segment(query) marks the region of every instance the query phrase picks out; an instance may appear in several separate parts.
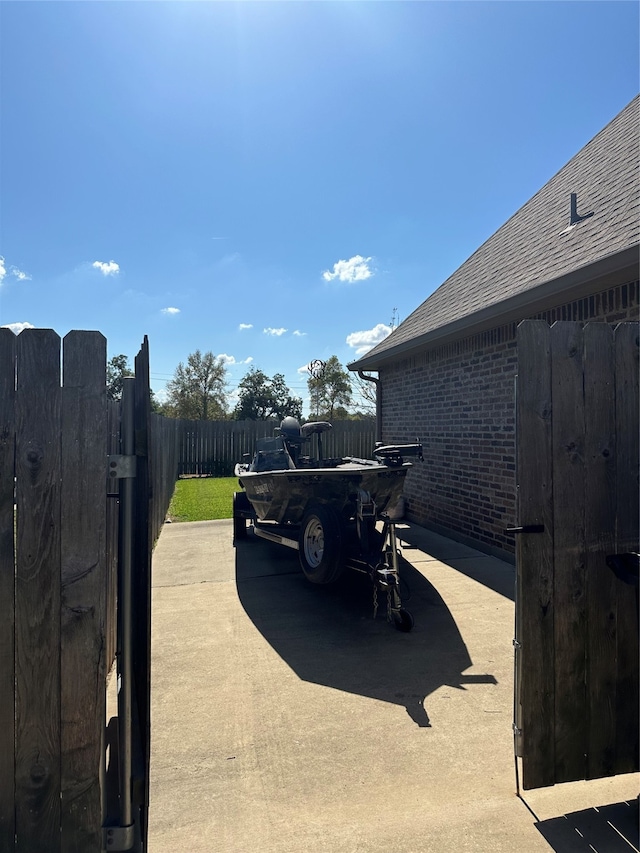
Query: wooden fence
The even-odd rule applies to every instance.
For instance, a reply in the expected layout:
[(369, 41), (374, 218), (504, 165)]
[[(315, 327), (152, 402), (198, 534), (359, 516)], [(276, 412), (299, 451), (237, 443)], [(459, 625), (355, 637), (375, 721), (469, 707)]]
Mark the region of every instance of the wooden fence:
[[(257, 438), (271, 437), (279, 424), (278, 420), (256, 421), (204, 421), (176, 420), (175, 424), (178, 436), (178, 471), (180, 476), (232, 476), (235, 464), (243, 459), (243, 455), (253, 453)], [(362, 420), (358, 421), (335, 421), (330, 432), (323, 434), (323, 454), (328, 457), (351, 456), (371, 458), (375, 443), (375, 420)]]
[[(115, 640), (122, 589), (118, 591), (119, 565), (122, 557), (121, 500), (108, 496), (112, 461), (120, 456), (120, 407), (106, 401), (106, 342), (100, 333), (71, 331), (63, 341), (51, 330), (25, 330), (16, 338), (9, 329), (0, 330), (0, 853), (62, 853), (125, 849), (118, 845), (118, 816), (108, 815), (105, 806), (105, 744), (110, 744), (110, 767), (117, 768), (117, 741), (106, 734), (113, 726), (105, 727), (107, 675), (122, 639)], [(136, 359), (136, 377), (131, 390), (135, 400), (135, 454), (132, 597), (133, 713), (130, 721), (136, 757), (135, 811), (137, 850), (144, 846), (148, 792), (149, 729), (150, 552), (166, 511), (177, 474), (177, 445), (174, 428), (150, 415), (147, 339)], [(154, 446), (159, 449), (149, 461), (149, 452)]]
[(638, 770), (638, 588), (619, 580), (607, 565), (607, 556), (639, 551), (639, 464), (638, 323), (622, 323), (614, 329), (605, 323), (555, 323), (551, 328), (543, 321), (525, 321), (518, 330), (517, 441), (520, 532), (517, 537), (516, 650), (516, 754), (522, 757), (524, 789)]

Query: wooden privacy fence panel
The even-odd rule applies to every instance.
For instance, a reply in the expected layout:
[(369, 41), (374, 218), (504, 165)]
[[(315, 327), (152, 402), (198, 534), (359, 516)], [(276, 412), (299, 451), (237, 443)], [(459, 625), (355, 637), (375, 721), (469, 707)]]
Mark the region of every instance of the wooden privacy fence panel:
[[(106, 664), (104, 638), (105, 599), (106, 349), (104, 338), (96, 333), (72, 332), (64, 339), (62, 385), (60, 373), (60, 339), (52, 330), (26, 330), (13, 343), (1, 329), (2, 445), (2, 535), (0, 539), (0, 622), (2, 626), (2, 723), (15, 719), (15, 727), (3, 724), (0, 775), (0, 849), (32, 853), (100, 849), (102, 805), (99, 772), (105, 712), (104, 687)], [(10, 447), (15, 444), (15, 466)]]
[(162, 417), (156, 414), (150, 414), (150, 450), (149, 457), (153, 512), (151, 532), (151, 540), (155, 543), (160, 533), (166, 516), (166, 512), (173, 494), (178, 474), (178, 463), (179, 421)]
[(518, 327), (517, 407), (519, 524), (524, 530), (518, 535), (516, 617), (516, 752), (522, 757), (524, 789), (638, 770), (638, 589), (619, 580), (605, 563), (608, 555), (639, 551), (639, 470), (638, 323), (622, 323), (614, 329), (603, 323), (555, 323), (551, 328), (543, 321), (526, 321)]
[[(274, 429), (280, 425), (278, 420), (256, 421), (202, 421), (176, 420), (178, 451), (178, 475), (195, 475), (232, 476), (235, 464), (243, 459), (244, 454), (253, 454), (257, 439), (274, 436)], [(323, 434), (323, 454), (328, 457), (353, 456), (371, 458), (375, 443), (375, 421), (335, 421), (330, 432)]]
[[(105, 774), (106, 676), (124, 641), (117, 631), (125, 589), (119, 578), (123, 551), (118, 480), (110, 477), (122, 460), (121, 405), (106, 400), (106, 341), (98, 332), (70, 332), (62, 343), (54, 331), (27, 329), (16, 338), (9, 329), (0, 329), (0, 853), (100, 853), (106, 844), (105, 832), (126, 830), (119, 813), (107, 809)], [(133, 385), (135, 440), (132, 597), (133, 618), (131, 631), (133, 708), (117, 720), (119, 726), (126, 717), (131, 734), (127, 755), (136, 757), (131, 775), (119, 790), (133, 792), (139, 851), (144, 849), (147, 825), (150, 724), (149, 712), (151, 551), (165, 515), (177, 476), (177, 434), (175, 422), (150, 416), (148, 344), (146, 338), (137, 359)], [(123, 743), (110, 739), (110, 770), (122, 765)], [(124, 679), (119, 654), (118, 675)], [(133, 468), (125, 466), (129, 483)]]

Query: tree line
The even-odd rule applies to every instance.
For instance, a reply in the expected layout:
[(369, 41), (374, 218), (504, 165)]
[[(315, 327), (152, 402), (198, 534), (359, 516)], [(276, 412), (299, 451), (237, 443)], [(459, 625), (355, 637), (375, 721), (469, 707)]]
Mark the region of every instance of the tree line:
[[(186, 362), (180, 362), (166, 387), (165, 398), (159, 402), (152, 391), (152, 409), (166, 417), (196, 420), (263, 420), (274, 418), (281, 420), (288, 415), (303, 420), (303, 400), (292, 393), (282, 373), (276, 373), (271, 377), (254, 365), (239, 382), (236, 405), (232, 406), (228, 390), (227, 371), (223, 358), (197, 350), (189, 355)], [(375, 391), (373, 384), (357, 378), (342, 366), (336, 355), (324, 361), (315, 361), (311, 367), (307, 384), (310, 403), (309, 420), (324, 420), (360, 419), (375, 416)], [(123, 379), (133, 375), (126, 356), (121, 354), (110, 359), (107, 366), (107, 394), (110, 399), (119, 400), (121, 396)]]

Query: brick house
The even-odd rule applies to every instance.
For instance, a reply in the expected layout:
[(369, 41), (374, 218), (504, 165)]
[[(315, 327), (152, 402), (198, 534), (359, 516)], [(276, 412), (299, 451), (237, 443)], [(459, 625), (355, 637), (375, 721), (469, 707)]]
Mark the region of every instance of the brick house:
[(356, 371), (378, 371), (380, 430), (384, 442), (423, 441), (426, 461), (411, 471), (405, 488), (408, 518), (445, 535), (507, 559), (513, 559), (514, 537), (504, 531), (516, 521), (514, 380), (517, 368), (516, 327), (523, 318), (614, 322), (638, 319), (640, 220), (639, 122), (640, 98), (636, 97), (428, 298), (380, 344), (348, 367)]

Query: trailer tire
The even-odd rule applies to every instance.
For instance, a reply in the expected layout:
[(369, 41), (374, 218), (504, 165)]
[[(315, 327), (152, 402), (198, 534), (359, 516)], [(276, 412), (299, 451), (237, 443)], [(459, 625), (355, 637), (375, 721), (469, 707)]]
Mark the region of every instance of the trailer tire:
[(245, 492), (235, 492), (233, 496), (233, 528), (234, 542), (246, 538), (247, 534), (247, 523), (246, 516), (242, 514), (250, 511), (251, 507), (249, 500)]
[(306, 578), (314, 584), (327, 584), (336, 581), (344, 571), (344, 538), (342, 525), (338, 516), (332, 508), (322, 504), (313, 504), (304, 513), (299, 536), (299, 560)]

